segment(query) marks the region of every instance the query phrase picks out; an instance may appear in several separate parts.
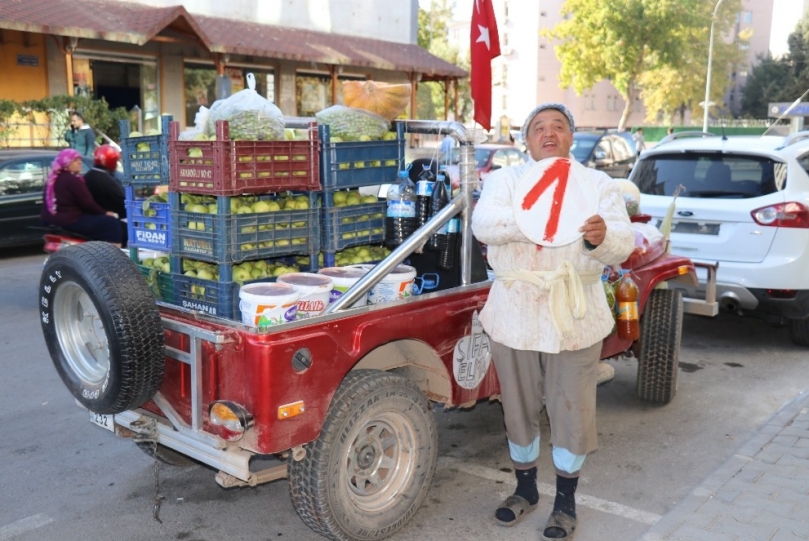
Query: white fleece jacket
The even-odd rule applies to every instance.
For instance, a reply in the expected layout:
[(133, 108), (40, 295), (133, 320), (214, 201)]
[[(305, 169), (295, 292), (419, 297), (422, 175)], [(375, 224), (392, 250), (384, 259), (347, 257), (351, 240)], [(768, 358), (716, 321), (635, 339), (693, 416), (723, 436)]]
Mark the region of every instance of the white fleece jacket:
[[(530, 159), (527, 164), (499, 169), (488, 176), (479, 200), (472, 215), (472, 229), (477, 239), (488, 246), (488, 262), (495, 271), (525, 270), (534, 271), (554, 271), (565, 261), (569, 261), (579, 273), (600, 273), (606, 265), (616, 265), (625, 261), (634, 248), (634, 235), (626, 210), (625, 202), (615, 182), (603, 172), (587, 169), (592, 188), (600, 193), (598, 214), (606, 221), (607, 231), (604, 241), (593, 249), (588, 249), (582, 238), (564, 246), (537, 249), (537, 245), (524, 236), (517, 226), (512, 209), (513, 196), (517, 182), (523, 173), (536, 162)], [(556, 353), (587, 348), (611, 333), (614, 323), (601, 282), (583, 285), (587, 309), (582, 319), (573, 319), (574, 331), (570, 337), (562, 337), (553, 324), (548, 297), (549, 293), (528, 282), (517, 281), (508, 286), (496, 279), (491, 288), (487, 302), (480, 314), (480, 321), (491, 339), (514, 349)], [(582, 225), (590, 216), (581, 216)]]

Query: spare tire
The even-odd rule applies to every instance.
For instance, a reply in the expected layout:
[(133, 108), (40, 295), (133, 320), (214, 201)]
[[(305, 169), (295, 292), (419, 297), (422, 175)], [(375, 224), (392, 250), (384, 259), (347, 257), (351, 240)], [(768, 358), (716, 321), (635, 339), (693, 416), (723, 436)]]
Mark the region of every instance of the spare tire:
[(64, 248), (50, 256), (44, 267), (41, 279), (38, 302), (43, 335), (55, 367), (71, 394), (83, 405), (97, 413), (114, 414), (138, 407), (153, 397), (163, 381), (165, 359), (164, 354), (165, 341), (159, 312), (150, 289), (143, 275), (122, 251), (111, 244), (103, 242), (88, 242)]

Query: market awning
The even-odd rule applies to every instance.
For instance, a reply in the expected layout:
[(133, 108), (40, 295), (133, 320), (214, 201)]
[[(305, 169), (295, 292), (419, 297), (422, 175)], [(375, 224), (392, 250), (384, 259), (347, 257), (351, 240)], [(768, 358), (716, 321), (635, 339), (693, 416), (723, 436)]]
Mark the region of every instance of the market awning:
[(27, 2), (16, 0), (0, 0), (0, 28), (69, 37), (102, 40), (143, 45), (169, 29), (173, 35), (179, 35), (198, 40), (209, 52), (251, 55), (267, 58), (276, 58), (341, 66), (354, 66), (421, 74), (423, 80), (441, 80), (466, 77), (467, 72), (455, 65), (436, 57), (417, 45), (268, 25), (230, 19), (191, 15), (181, 6), (159, 8), (141, 4), (104, 0), (39, 0)]
[(102, 40), (143, 45), (169, 27), (180, 31), (191, 32), (197, 36), (204, 46), (210, 47), (210, 43), (192, 16), (181, 6), (159, 8), (132, 3), (127, 3), (104, 0), (71, 0), (67, 2), (59, 0), (40, 0), (29, 2), (21, 2), (17, 0), (0, 0), (0, 28), (59, 36)]

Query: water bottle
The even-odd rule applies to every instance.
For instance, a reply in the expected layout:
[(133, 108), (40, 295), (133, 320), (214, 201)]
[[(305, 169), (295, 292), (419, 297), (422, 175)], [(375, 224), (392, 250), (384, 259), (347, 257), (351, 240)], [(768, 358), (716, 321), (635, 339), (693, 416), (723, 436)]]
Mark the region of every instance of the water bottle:
[(386, 195), (387, 205), (385, 240), (385, 245), (389, 248), (394, 249), (413, 233), (417, 227), (416, 206), (416, 193), (414, 183), (410, 180), (408, 171), (403, 170), (399, 172), (399, 182), (390, 185)]
[(435, 182), (435, 177), (428, 165), (419, 175), (416, 185), (418, 227), (422, 226), (430, 219), (430, 202)]
[[(430, 205), (430, 219), (449, 203), (449, 197), (446, 185), (446, 176), (443, 171), (439, 171), (432, 194)], [(442, 252), (446, 244), (447, 228), (449, 224), (444, 224), (437, 232), (430, 237), (425, 248), (431, 251)]]
[(446, 245), (439, 256), (438, 263), (438, 267), (445, 270), (452, 270), (455, 266), (457, 244), (460, 239), (460, 218), (454, 217), (447, 223)]

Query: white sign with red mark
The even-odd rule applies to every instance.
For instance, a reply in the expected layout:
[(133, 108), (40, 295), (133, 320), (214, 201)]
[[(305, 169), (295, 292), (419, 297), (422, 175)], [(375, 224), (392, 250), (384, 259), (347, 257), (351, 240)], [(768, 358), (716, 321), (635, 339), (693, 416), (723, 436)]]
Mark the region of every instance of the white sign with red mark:
[(564, 158), (549, 158), (535, 163), (517, 181), (513, 204), (515, 219), (520, 230), (531, 241), (542, 246), (561, 246), (569, 244), (582, 237), (582, 233), (578, 230), (590, 216), (597, 214), (599, 197), (595, 184), (589, 185), (589, 173), (584, 166), (575, 161)]

